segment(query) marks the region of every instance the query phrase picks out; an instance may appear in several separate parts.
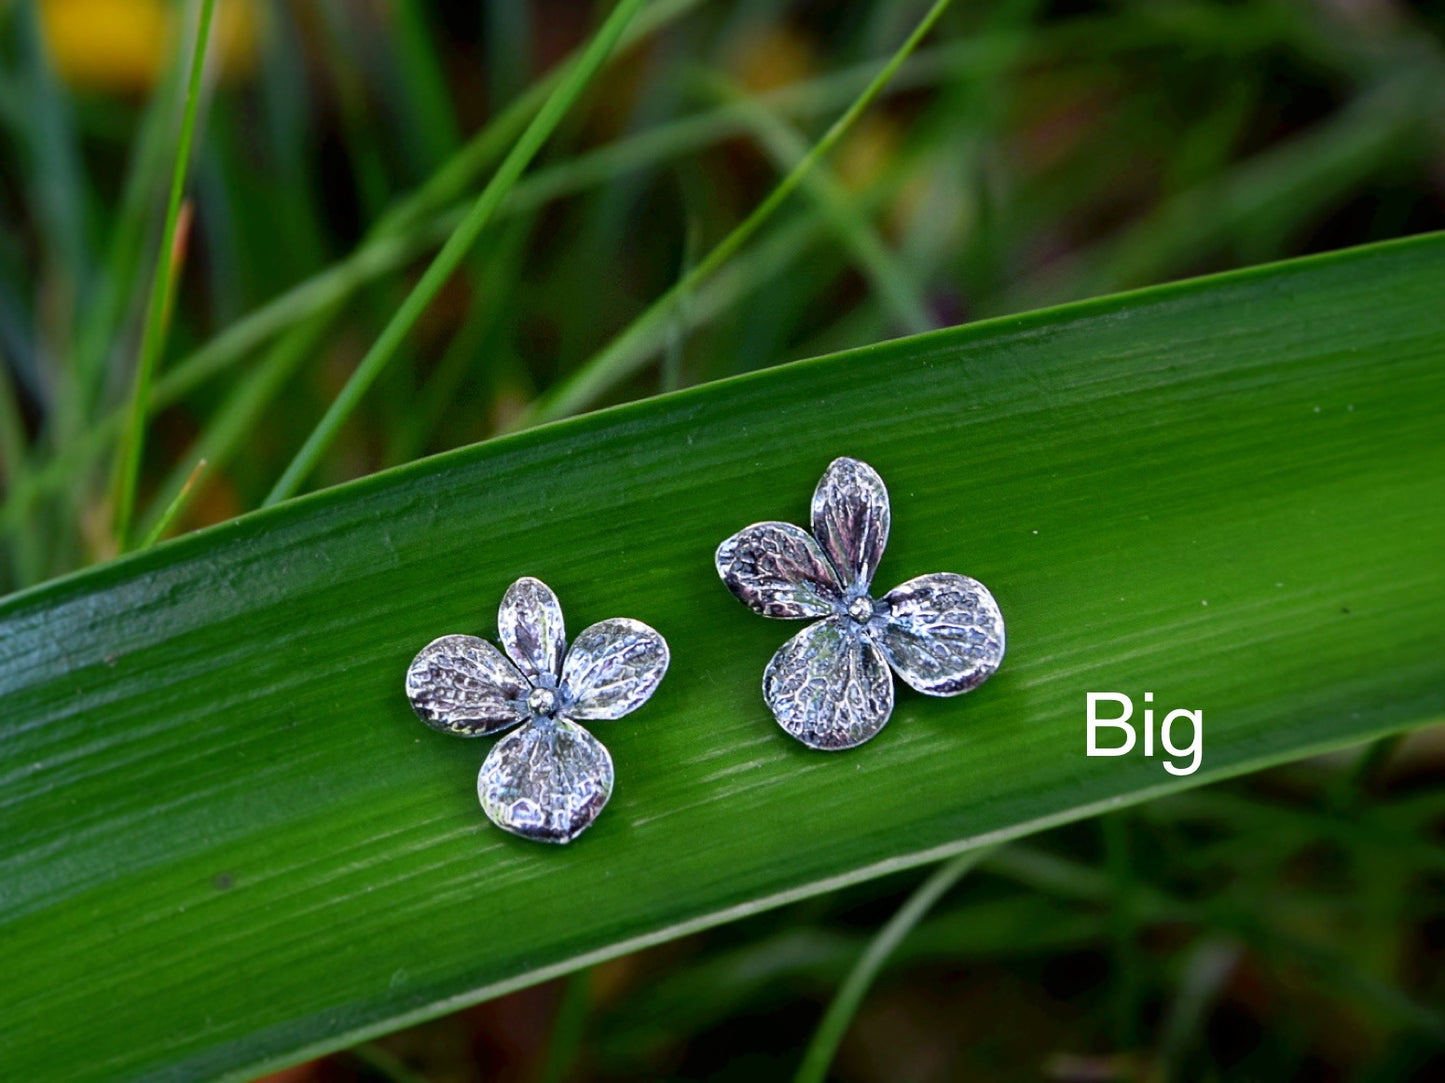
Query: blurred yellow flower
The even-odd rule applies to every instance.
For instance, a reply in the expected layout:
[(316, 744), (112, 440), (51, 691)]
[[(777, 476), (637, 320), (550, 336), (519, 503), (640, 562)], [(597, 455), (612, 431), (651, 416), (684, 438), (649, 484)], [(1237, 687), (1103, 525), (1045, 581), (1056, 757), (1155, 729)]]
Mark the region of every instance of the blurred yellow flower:
[(815, 50), (811, 40), (783, 24), (770, 24), (747, 41), (743, 47), (734, 51), (729, 63), (740, 86), (751, 94), (759, 94), (805, 80), (817, 70)]
[[(41, 26), (53, 63), (60, 76), (73, 86), (112, 92), (138, 92), (152, 88), (173, 55), (176, 28), (187, 6), (158, 0), (43, 0), (40, 6)], [(218, 0), (209, 53), (218, 59), (222, 75), (235, 76), (249, 72), (254, 62), (260, 13), (254, 0)]]
[(897, 123), (885, 113), (875, 110), (860, 118), (842, 142), (837, 154), (835, 169), (839, 179), (847, 188), (856, 191), (865, 190), (881, 177), (885, 170), (898, 156), (901, 139)]

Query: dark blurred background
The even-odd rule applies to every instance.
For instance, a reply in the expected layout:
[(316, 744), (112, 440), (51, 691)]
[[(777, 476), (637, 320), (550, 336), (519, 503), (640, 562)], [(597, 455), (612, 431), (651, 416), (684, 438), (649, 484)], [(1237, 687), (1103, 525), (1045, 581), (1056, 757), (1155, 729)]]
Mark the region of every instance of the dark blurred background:
[[(759, 203), (901, 42), (927, 5), (907, 1), (682, 3), (594, 84), (350, 423), (314, 480), (331, 484), (523, 425), (566, 376), (621, 350), (595, 406), (890, 337), (1240, 266), (1445, 228), (1445, 4), (1394, 0), (959, 1), (819, 172), (723, 270), (653, 318), (647, 309)], [(896, 954), (850, 1029), (833, 1070), (838, 1080), (1445, 1080), (1444, 740), (1437, 730), (1076, 824), (1000, 851), (949, 895)], [(222, 0), (177, 259), (184, 267), (161, 371), (174, 377), (148, 440), (140, 487), (144, 522), (156, 523), (201, 455), (209, 461), (174, 529), (192, 529), (257, 507), (497, 159), (479, 151), (450, 188), (457, 153), (584, 41), (609, 5), (560, 0), (425, 3), (420, 0)], [(0, 452), (6, 489), (0, 591), (111, 557), (108, 430), (128, 394), (143, 312), (193, 6), (135, 0), (44, 0), (0, 6)], [(805, 902), (616, 961), (280, 1074), (292, 1081), (766, 1079), (788, 1077), (839, 980), (921, 877), (913, 872)]]

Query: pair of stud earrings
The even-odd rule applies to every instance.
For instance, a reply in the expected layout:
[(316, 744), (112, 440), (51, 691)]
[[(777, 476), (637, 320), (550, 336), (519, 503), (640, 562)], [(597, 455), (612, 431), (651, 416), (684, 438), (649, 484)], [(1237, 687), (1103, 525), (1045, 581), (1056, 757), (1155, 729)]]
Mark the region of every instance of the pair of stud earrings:
[[(816, 620), (780, 647), (764, 671), (763, 696), (782, 729), (810, 747), (832, 751), (856, 747), (879, 733), (892, 713), (894, 689), (891, 671), (924, 695), (951, 696), (973, 690), (996, 671), (1005, 650), (1004, 624), (998, 606), (986, 587), (967, 576), (939, 572), (914, 578), (876, 599), (869, 591), (891, 527), (888, 491), (875, 469), (857, 460), (839, 457), (828, 468), (812, 496), (811, 533), (787, 522), (762, 522), (748, 526), (719, 545), (714, 562), (725, 585), (747, 606), (765, 617)], [(447, 635), (430, 642), (413, 660), (406, 676), (406, 692), (420, 720), (438, 731), (466, 737), (491, 735), (521, 725), (491, 748), (478, 775), (478, 795), (485, 813), (499, 827), (528, 839), (568, 843), (591, 824), (611, 796), (615, 774), (609, 752), (580, 722), (620, 718), (641, 706), (658, 687), (669, 665), (668, 645), (659, 633), (639, 621), (618, 617), (590, 625), (568, 646), (562, 612), (555, 594), (538, 579), (523, 577), (507, 588), (498, 613), (498, 637), (506, 653), (474, 635)]]

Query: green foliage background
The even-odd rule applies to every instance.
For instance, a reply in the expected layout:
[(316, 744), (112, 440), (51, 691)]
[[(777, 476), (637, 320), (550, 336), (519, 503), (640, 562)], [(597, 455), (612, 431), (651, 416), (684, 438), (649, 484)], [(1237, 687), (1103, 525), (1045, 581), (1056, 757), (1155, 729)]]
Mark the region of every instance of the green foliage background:
[[(318, 486), (416, 463), (12, 598), (0, 610), (3, 943), (12, 968), (0, 1062), (26, 1078), (253, 1072), (637, 945), (1181, 786), (1150, 762), (1083, 760), (1079, 700), (1096, 683), (1165, 690), (1211, 717), (1203, 781), (1425, 724), (1441, 713), (1439, 238), (1015, 319), (978, 320), (1151, 282), (1445, 226), (1438, 167), (1445, 99), (1439, 5), (1344, 6), (1287, 2), (958, 6), (905, 58), (899, 50), (924, 5), (643, 4), (612, 53), (581, 5), (391, 6), (363, 17), (340, 4), (222, 4), (218, 26), (249, 10), (256, 36), (187, 92), (188, 40), (205, 5), (187, 5), (152, 85), (118, 91), (57, 68), (52, 4), (0, 10), (0, 447), (6, 587), (25, 587), (264, 504), (330, 405), (357, 399), (303, 480)], [(1117, 1078), (1308, 1077), (1320, 1066), (1362, 1078), (1406, 1078), (1440, 1063), (1439, 760), (1423, 737), (1121, 812), (992, 852), (888, 958), (905, 971), (866, 1002), (837, 1069), (851, 1078), (1107, 1070)], [(964, 702), (904, 701), (884, 743), (828, 763), (781, 745), (755, 697), (756, 673), (788, 629), (732, 611), (700, 555), (748, 519), (797, 517), (818, 470), (839, 452), (870, 458), (893, 486), (898, 522), (887, 574), (957, 568), (995, 585), (1012, 624), (1008, 669)], [(679, 663), (649, 717), (609, 735), (622, 779), (617, 800), (584, 843), (549, 862), (489, 833), (465, 798), (478, 749), (409, 730), (390, 664), (442, 629), (482, 632), (504, 583), (526, 571), (553, 582), (574, 622), (626, 611), (663, 627)], [(824, 999), (909, 888), (900, 874), (644, 954), (525, 1004), (530, 1035), (499, 1060), (523, 1078), (778, 1074), (796, 1066)], [(499, 1027), (483, 1013), (307, 1069), (366, 1078), (486, 1073), (487, 1057), (444, 1052)], [(151, 391), (133, 398), (165, 209), (184, 105), (198, 122)], [(468, 209), (482, 235), (405, 336), (394, 317)], [(115, 472), (128, 401), (148, 401), (136, 529), (121, 531)], [(420, 460), (578, 411), (852, 347), (867, 348)], [(515, 185), (501, 161), (548, 108), (560, 124)], [(591, 42), (601, 74), (567, 96), (563, 53)], [(399, 343), (366, 392), (347, 378), (382, 334)], [(68, 1023), (98, 1001), (114, 1006), (77, 1041)], [(869, 109), (862, 96), (890, 57), (901, 63)], [(963, 331), (878, 342), (962, 322)]]

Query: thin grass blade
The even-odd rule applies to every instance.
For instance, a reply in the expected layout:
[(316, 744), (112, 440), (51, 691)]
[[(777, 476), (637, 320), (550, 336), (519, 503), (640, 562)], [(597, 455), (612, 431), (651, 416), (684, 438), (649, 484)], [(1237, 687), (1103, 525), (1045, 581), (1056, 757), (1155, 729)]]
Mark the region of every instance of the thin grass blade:
[(943, 863), (926, 878), (870, 942), (831, 1002), (809, 1044), (795, 1077), (796, 1083), (822, 1083), (843, 1036), (877, 975), (900, 945), (932, 908), (960, 879), (986, 856), (985, 849), (963, 853)]
[[(633, 321), (618, 337), (629, 336), (638, 328), (664, 319), (679, 297), (695, 292), (699, 284), (729, 261), (802, 183), (815, 164), (826, 156), (880, 93), (946, 10), (952, 0), (936, 0), (898, 50), (894, 53), (856, 99), (760, 203), (710, 251), (692, 269)], [(632, 373), (634, 367), (623, 360), (627, 354), (605, 348), (544, 397), (520, 420), (519, 425), (534, 424), (566, 416), (589, 406), (610, 387)]]
[(645, 6), (646, 0), (621, 0), (547, 99), (461, 222), (361, 361), (333, 403), (264, 500), (266, 507), (293, 495), (312, 472), (358, 403), (397, 351), (405, 337), (447, 279), (451, 276), (541, 147), (616, 46), (630, 20)]
[(127, 420), (117, 455), (117, 467), (113, 489), (114, 513), (114, 536), (118, 547), (124, 552), (128, 544), (142, 456), (151, 383), (165, 344), (169, 312), (178, 276), (177, 232), (202, 88), (202, 78), (216, 0), (202, 0), (187, 83), (185, 107), (173, 170), (156, 269), (152, 283)]
[(196, 461), (176, 495), (156, 521), (155, 525), (149, 530), (139, 548), (148, 548), (158, 542), (164, 536), (191, 498), (201, 477), (208, 465), (206, 459), (202, 458)]

